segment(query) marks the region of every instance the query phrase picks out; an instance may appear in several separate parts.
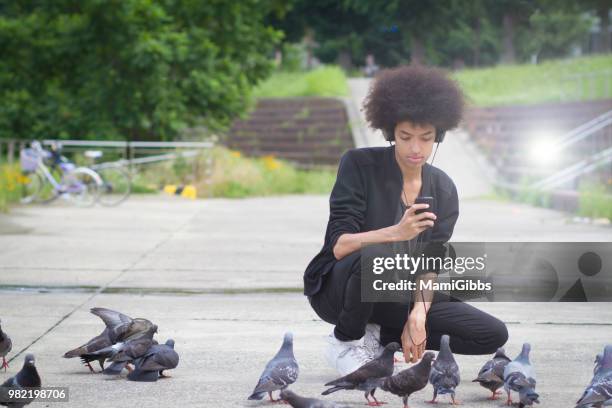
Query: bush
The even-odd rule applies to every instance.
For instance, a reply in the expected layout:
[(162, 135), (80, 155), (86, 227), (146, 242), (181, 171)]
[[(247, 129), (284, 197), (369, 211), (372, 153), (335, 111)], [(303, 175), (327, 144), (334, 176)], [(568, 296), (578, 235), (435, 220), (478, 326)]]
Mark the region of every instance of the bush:
[(581, 185), (579, 189), (579, 214), (585, 216), (596, 218), (606, 218), (612, 221), (612, 195), (603, 184), (594, 184), (590, 183)]
[(19, 165), (0, 164), (0, 212), (7, 212), (10, 204), (19, 202), (21, 194), (21, 189), (20, 187), (24, 177), (21, 172)]
[[(159, 191), (167, 184), (176, 185), (195, 184), (199, 197), (215, 197), (238, 198), (290, 194), (329, 194), (335, 180), (335, 170), (326, 168), (309, 170), (298, 169), (286, 162), (271, 156), (256, 158), (247, 158), (237, 151), (218, 146), (208, 153), (204, 153), (196, 158), (182, 159), (174, 162), (168, 162), (142, 167), (133, 180), (140, 192)], [(207, 154), (211, 154), (212, 168), (207, 169)]]

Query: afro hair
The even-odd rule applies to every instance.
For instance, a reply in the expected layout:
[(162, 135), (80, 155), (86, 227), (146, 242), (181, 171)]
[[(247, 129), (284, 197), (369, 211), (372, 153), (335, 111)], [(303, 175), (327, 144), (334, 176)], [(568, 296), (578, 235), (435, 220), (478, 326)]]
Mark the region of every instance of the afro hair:
[(464, 105), (463, 93), (457, 83), (448, 77), (442, 69), (417, 65), (411, 65), (381, 71), (374, 80), (364, 104), (366, 118), (372, 128), (382, 130), (388, 140), (394, 140), (394, 131), (397, 124), (404, 121), (408, 121), (421, 126), (428, 124), (433, 125), (438, 134), (457, 127), (462, 117)]

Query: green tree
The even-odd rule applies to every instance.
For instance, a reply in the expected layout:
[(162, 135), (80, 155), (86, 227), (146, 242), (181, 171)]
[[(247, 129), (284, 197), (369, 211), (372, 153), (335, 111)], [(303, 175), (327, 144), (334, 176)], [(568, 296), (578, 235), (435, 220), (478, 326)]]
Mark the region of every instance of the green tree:
[(214, 1), (134, 0), (57, 0), (46, 2), (0, 0), (0, 98), (0, 137), (124, 138), (137, 139), (171, 139), (187, 126), (200, 125), (216, 128), (225, 126), (235, 117), (245, 111), (251, 86), (268, 75), (272, 66), (271, 54), (282, 33), (262, 23), (272, 13), (282, 14), (284, 5), (277, 1), (246, 0), (236, 2)]

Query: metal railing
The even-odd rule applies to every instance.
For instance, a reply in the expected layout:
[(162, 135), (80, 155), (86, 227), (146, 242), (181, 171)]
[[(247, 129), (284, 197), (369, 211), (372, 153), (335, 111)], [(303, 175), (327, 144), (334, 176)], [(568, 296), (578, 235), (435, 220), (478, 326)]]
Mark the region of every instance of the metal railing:
[[(593, 154), (538, 181), (532, 184), (531, 188), (537, 189), (550, 190), (563, 184), (595, 170), (602, 166), (612, 162), (612, 147), (599, 151), (593, 153)], [(611, 110), (571, 130), (557, 140), (555, 149), (557, 152), (567, 148), (593, 135), (607, 127), (612, 125), (612, 110)]]

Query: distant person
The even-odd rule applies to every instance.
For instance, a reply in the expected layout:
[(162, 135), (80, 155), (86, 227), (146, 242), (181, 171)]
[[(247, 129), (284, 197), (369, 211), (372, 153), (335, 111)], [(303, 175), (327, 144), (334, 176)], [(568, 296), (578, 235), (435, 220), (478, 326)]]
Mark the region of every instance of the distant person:
[[(451, 178), (443, 171), (427, 163), (435, 143), (442, 141), (445, 131), (456, 127), (462, 118), (464, 99), (458, 85), (436, 68), (406, 66), (380, 72), (374, 81), (364, 105), (366, 117), (371, 127), (382, 131), (391, 146), (354, 149), (347, 152), (341, 158), (337, 178), (330, 197), (330, 214), (322, 249), (307, 266), (304, 276), (304, 292), (316, 314), (336, 327), (328, 338), (325, 354), (328, 363), (344, 375), (371, 359), (389, 342), (400, 342), (406, 361), (414, 362), (420, 359), (426, 349), (439, 350), (441, 335), (449, 334), (453, 353), (475, 355), (492, 354), (508, 340), (506, 324), (496, 318), (472, 306), (437, 292), (417, 291), (412, 293), (413, 298), (401, 303), (370, 303), (361, 301), (361, 243), (421, 242), (444, 258), (444, 243), (450, 239), (459, 214), (457, 190)], [(413, 204), (418, 196), (433, 196), (433, 207), (420, 214), (415, 215), (416, 210), (425, 208), (425, 204)], [(417, 279), (435, 279), (437, 271), (426, 270)]]
[(377, 74), (380, 69), (380, 67), (376, 64), (374, 55), (370, 54), (369, 53), (366, 57), (366, 63), (364, 69), (364, 73), (366, 77), (373, 77)]

